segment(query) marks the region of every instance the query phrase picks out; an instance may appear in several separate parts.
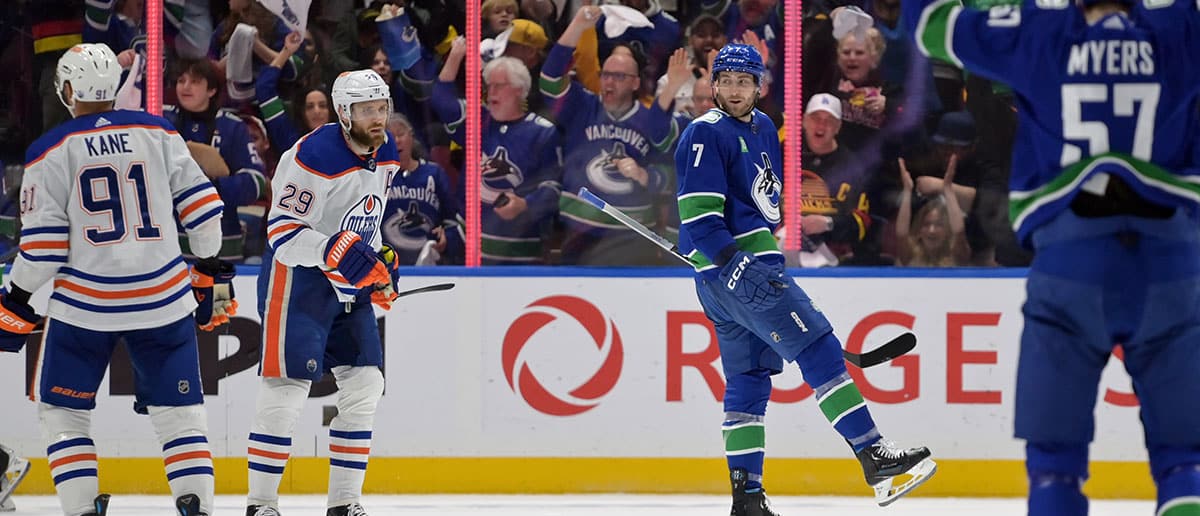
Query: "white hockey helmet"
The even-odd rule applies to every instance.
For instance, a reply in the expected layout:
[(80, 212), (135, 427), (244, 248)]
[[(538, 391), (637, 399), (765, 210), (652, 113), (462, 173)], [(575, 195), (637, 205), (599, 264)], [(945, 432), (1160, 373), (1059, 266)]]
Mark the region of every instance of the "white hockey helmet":
[[(98, 102), (108, 102), (115, 101), (122, 71), (115, 55), (107, 45), (84, 43), (75, 45), (65, 52), (58, 62), (55, 83), (56, 93), (60, 100), (73, 115), (73, 101)], [(72, 85), (72, 102), (63, 97), (63, 85), (68, 82)]]
[(388, 111), (392, 112), (392, 103), (389, 86), (385, 80), (377, 73), (370, 69), (343, 72), (334, 81), (331, 94), (336, 114), (343, 129), (348, 132), (351, 128), (351, 106), (356, 103), (377, 100), (388, 100)]

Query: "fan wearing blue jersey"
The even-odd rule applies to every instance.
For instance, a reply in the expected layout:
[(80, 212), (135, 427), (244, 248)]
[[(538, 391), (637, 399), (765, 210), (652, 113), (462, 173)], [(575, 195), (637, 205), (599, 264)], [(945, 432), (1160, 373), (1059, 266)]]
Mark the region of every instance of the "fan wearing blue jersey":
[(279, 485), (291, 450), (291, 438), (313, 382), (330, 371), (338, 384), (337, 414), (329, 424), (329, 472), (327, 516), (365, 516), (360, 497), (369, 455), (376, 407), (383, 393), (382, 348), (373, 303), (387, 310), (395, 298), (395, 254), (381, 244), (381, 231), (388, 186), (400, 167), (394, 138), (385, 128), (392, 107), (388, 84), (375, 72), (368, 69), (342, 73), (334, 82), (332, 96), (339, 123), (321, 126), (304, 136), (281, 157), (273, 181), (272, 205), (268, 214), (268, 248), (258, 280), (258, 309), (263, 325), (263, 345), (256, 413), (249, 435), (247, 516), (278, 516)]
[(1151, 473), (1157, 485), (1159, 516), (1200, 513), (1200, 412), (1182, 407), (1200, 397), (1200, 227), (1200, 174), (1194, 155), (1198, 125), (1195, 108), (1200, 95), (1200, 14), (1194, 0), (1047, 0), (981, 10), (963, 8), (956, 0), (911, 0), (903, 5), (920, 49), (928, 55), (1013, 87), (1019, 119), (1010, 182), (1010, 215), (1020, 241), (1036, 252), (1028, 277), (1016, 387), (1015, 436), (1025, 440), (1030, 516), (1084, 516), (1089, 506), (1081, 488), (1088, 476), (1089, 445), (1094, 435), (1098, 383), (1116, 343), (1122, 343), (1125, 365), (1139, 399)]
[[(112, 110), (121, 71), (113, 52), (104, 43), (72, 46), (58, 61), (55, 90), (73, 118), (46, 133), (29, 146), (21, 195), (22, 242), (5, 289), (0, 292), (0, 351), (19, 351), (37, 325), (44, 322), (44, 332), (30, 389), (47, 442), (48, 469), (65, 516), (104, 515), (109, 497), (99, 493), (96, 443), (91, 439), (90, 416), (115, 347), (123, 339), (134, 369), (136, 392), (134, 411), (148, 415), (162, 449), (167, 480), (181, 516), (211, 515), (214, 483), (197, 348), (196, 325), (209, 330), (234, 316), (233, 266), (219, 262), (221, 197), (189, 154), (183, 139), (165, 119), (140, 111)], [(44, 320), (28, 305), (30, 294), (50, 282), (52, 286)], [(178, 226), (201, 258), (190, 271), (180, 254)]]
[[(684, 131), (674, 159), (679, 183), (677, 194), (681, 222), (679, 249), (694, 264), (697, 295), (716, 331), (726, 383), (723, 432), (733, 491), (732, 516), (773, 516), (763, 490), (764, 418), (772, 387), (771, 376), (781, 372), (785, 361), (796, 362), (815, 392), (820, 410), (857, 456), (880, 505), (889, 504), (927, 480), (937, 470), (926, 447), (903, 449), (881, 437), (861, 394), (846, 370), (841, 344), (825, 316), (784, 270), (784, 258), (772, 233), (780, 222), (781, 182), (773, 166), (782, 163), (776, 126), (755, 107), (764, 70), (760, 54), (751, 45), (731, 44), (722, 48), (713, 63), (713, 94), (717, 107), (692, 122)], [(894, 482), (899, 475), (910, 476), (905, 482)]]

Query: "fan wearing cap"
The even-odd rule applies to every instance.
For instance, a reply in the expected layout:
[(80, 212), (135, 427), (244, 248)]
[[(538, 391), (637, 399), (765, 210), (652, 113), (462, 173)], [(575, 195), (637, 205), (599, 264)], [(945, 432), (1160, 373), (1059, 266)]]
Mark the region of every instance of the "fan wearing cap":
[(291, 438), (313, 381), (331, 372), (338, 383), (337, 415), (329, 425), (330, 468), (327, 514), (331, 516), (364, 515), (360, 502), (376, 407), (383, 390), (382, 351), (373, 304), (387, 311), (395, 297), (395, 254), (381, 243), (381, 227), (388, 185), (401, 166), (394, 138), (385, 128), (392, 108), (388, 84), (375, 72), (367, 69), (341, 73), (331, 87), (337, 121), (310, 132), (282, 155), (272, 185), (272, 205), (268, 214), (268, 247), (258, 279), (258, 309), (264, 332), (256, 412), (249, 433), (249, 489), (246, 514), (250, 516), (278, 515), (278, 489), (287, 461)]
[(1124, 363), (1140, 402), (1140, 418), (1160, 515), (1200, 514), (1200, 412), (1190, 409), (1200, 394), (1200, 357), (1196, 343), (1200, 330), (1200, 173), (1196, 143), (1200, 72), (1200, 5), (1192, 1), (1122, 0), (1043, 0), (982, 10), (963, 7), (957, 0), (904, 0), (901, 13), (921, 52), (993, 81), (1009, 84), (1016, 98), (1018, 122), (1009, 183), (1009, 213), (1019, 241), (1036, 253), (1027, 277), (1015, 395), (1014, 435), (1025, 442), (1029, 516), (1085, 516), (1089, 502), (1082, 488), (1089, 475), (1089, 450), (1096, 433), (1095, 407), (1099, 383), (1116, 341), (1122, 344)]
[(848, 148), (839, 143), (838, 136), (841, 126), (841, 100), (830, 94), (821, 92), (809, 99), (803, 120), (803, 162), (806, 173), (812, 173), (815, 184), (822, 185), (816, 189), (808, 188), (807, 181), (802, 189), (802, 228), (805, 235), (812, 238), (815, 244), (826, 244), (842, 264), (875, 264), (879, 258), (879, 236), (871, 216), (871, 210), (876, 201), (876, 190), (879, 186), (876, 169), (869, 167)]
[[(688, 65), (692, 68), (693, 78), (684, 84), (676, 94), (674, 108), (676, 112), (688, 113), (692, 119), (706, 111), (710, 106), (694, 108), (693, 97), (697, 95), (693, 91), (696, 82), (707, 77), (707, 59), (710, 52), (715, 52), (724, 46), (727, 42), (722, 22), (716, 17), (709, 15), (702, 15), (694, 19), (686, 31)], [(660, 95), (670, 78), (665, 74), (658, 79), (656, 93)], [(708, 84), (699, 87), (708, 95)]]

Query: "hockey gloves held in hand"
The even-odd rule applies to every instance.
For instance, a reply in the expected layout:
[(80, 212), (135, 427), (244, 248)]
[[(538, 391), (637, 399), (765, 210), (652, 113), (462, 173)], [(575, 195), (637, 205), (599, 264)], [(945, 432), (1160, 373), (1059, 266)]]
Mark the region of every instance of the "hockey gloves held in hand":
[(390, 279), (386, 284), (375, 284), (371, 295), (371, 299), (374, 304), (385, 310), (390, 310), (393, 302), (400, 296), (396, 293), (398, 272), (398, 257), (392, 248), (385, 244), (379, 252), (378, 255), (379, 260), (385, 265), (389, 273)]
[(750, 309), (757, 312), (767, 310), (779, 302), (788, 286), (784, 277), (782, 267), (765, 263), (752, 254), (739, 250), (722, 268), (719, 275), (722, 286)]
[(196, 323), (201, 330), (210, 331), (219, 326), (229, 322), (230, 316), (236, 315), (237, 303), (234, 299), (234, 289), (232, 283), (235, 273), (234, 265), (215, 258), (208, 258), (198, 261), (191, 269), (191, 282), (194, 296), (198, 304), (195, 314)]
[(14, 300), (7, 291), (0, 291), (0, 351), (18, 352), (23, 348), (28, 336), (35, 328), (41, 319), (27, 302)]
[(374, 250), (356, 233), (352, 231), (342, 231), (328, 239), (325, 248), (325, 265), (331, 269), (335, 269), (349, 283), (358, 288), (379, 284), (384, 284), (390, 281), (390, 276), (384, 264), (378, 259)]

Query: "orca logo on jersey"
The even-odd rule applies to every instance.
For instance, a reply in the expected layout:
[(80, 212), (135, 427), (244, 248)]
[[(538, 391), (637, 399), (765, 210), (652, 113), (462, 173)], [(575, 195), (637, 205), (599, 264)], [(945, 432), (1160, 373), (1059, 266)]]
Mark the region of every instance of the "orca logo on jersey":
[(361, 236), (364, 242), (370, 243), (380, 224), (384, 203), (378, 195), (367, 195), (362, 198), (344, 215), (340, 226), (341, 230), (353, 231)]
[(502, 146), (498, 146), (491, 155), (485, 155), (481, 167), (482, 172), (481, 191), (480, 195), (482, 203), (493, 204), (501, 192), (511, 192), (524, 182), (524, 175), (520, 168), (509, 159), (509, 150)]
[[(619, 379), (623, 363), (623, 349), (620, 336), (615, 324), (604, 316), (597, 307), (583, 299), (571, 296), (549, 296), (530, 303), (508, 329), (502, 342), (502, 364), (507, 382), (512, 390), (523, 398), (529, 406), (541, 413), (554, 416), (571, 416), (581, 414), (598, 406), (599, 400), (613, 389)], [(602, 352), (604, 357), (594, 374), (579, 386), (564, 394), (553, 394), (534, 374), (528, 363), (524, 361), (521, 352), (536, 333), (560, 319), (575, 321), (590, 335), (598, 350)], [(542, 373), (549, 375), (560, 373), (554, 371)]]
[(761, 155), (762, 163), (754, 163), (757, 173), (753, 181), (751, 195), (759, 210), (769, 223), (777, 224), (781, 221), (781, 217), (779, 204), (781, 196), (781, 182), (774, 173), (771, 163), (767, 154), (764, 151)]
[(625, 143), (615, 142), (611, 150), (600, 149), (600, 153), (588, 162), (586, 169), (587, 178), (596, 191), (608, 194), (621, 195), (633, 192), (634, 181), (622, 175), (614, 162), (619, 159), (631, 157), (627, 154)]

